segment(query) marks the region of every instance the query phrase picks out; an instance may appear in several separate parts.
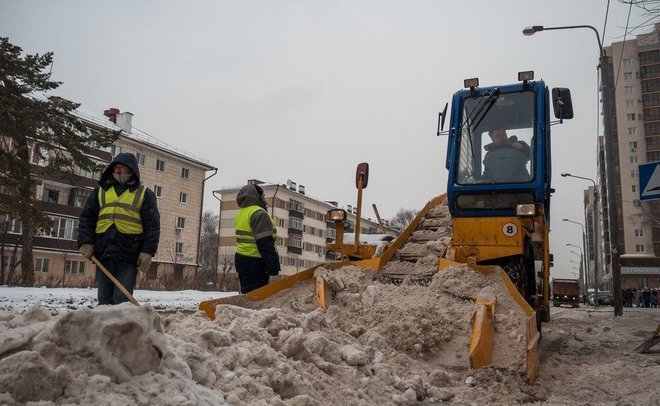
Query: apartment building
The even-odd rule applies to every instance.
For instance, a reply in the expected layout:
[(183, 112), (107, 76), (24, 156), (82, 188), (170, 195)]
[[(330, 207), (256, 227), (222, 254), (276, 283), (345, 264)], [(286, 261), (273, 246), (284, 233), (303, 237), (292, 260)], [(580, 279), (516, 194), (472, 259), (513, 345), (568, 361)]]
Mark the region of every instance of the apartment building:
[[(337, 202), (320, 200), (306, 194), (305, 187), (288, 180), (286, 184), (268, 184), (252, 178), (248, 183), (256, 183), (263, 189), (268, 205), (269, 213), (276, 223), (278, 250), (283, 275), (291, 275), (324, 262), (335, 260), (336, 256), (326, 250), (326, 244), (336, 238), (335, 223), (326, 221), (327, 210), (339, 208)], [(233, 259), (235, 251), (235, 231), (234, 220), (239, 208), (236, 202), (236, 197), (242, 186), (218, 190), (213, 193), (220, 194), (219, 247), (219, 262), (221, 267), (230, 264), (233, 270)], [(380, 234), (379, 223), (363, 217), (360, 222), (360, 234)], [(346, 206), (349, 226), (346, 232), (354, 232), (358, 207)], [(395, 236), (397, 231), (385, 226), (385, 234)]]
[[(614, 86), (612, 132), (615, 149), (615, 170), (618, 174), (615, 184), (616, 195), (613, 200), (613, 209), (617, 215), (618, 230), (610, 230), (606, 217), (602, 219), (602, 234), (593, 238), (600, 244), (602, 270), (599, 288), (612, 289), (611, 252), (609, 237), (611, 232), (615, 232), (619, 241), (617, 251), (620, 256), (622, 283), (622, 288), (660, 288), (660, 201), (640, 201), (639, 165), (660, 160), (660, 22), (651, 32), (639, 35), (629, 40), (613, 43), (604, 49), (611, 62), (609, 69), (613, 74), (611, 79)], [(605, 170), (602, 143), (599, 147), (599, 180), (601, 185), (605, 184)], [(607, 212), (607, 190), (602, 186), (601, 192), (603, 212)]]
[[(156, 193), (161, 219), (161, 233), (159, 247), (149, 272), (143, 278), (150, 281), (149, 286), (155, 288), (162, 286), (159, 281), (165, 278), (172, 280), (188, 278), (194, 275), (198, 267), (198, 252), (205, 181), (217, 170), (205, 160), (168, 145), (131, 126), (133, 114), (112, 108), (105, 111), (105, 116), (98, 116), (79, 110), (74, 113), (90, 128), (105, 129), (122, 132), (110, 149), (92, 151), (92, 155), (104, 168), (119, 152), (129, 152), (135, 154), (138, 160), (142, 182)], [(42, 231), (36, 236), (34, 246), (35, 282), (42, 285), (75, 287), (94, 286), (95, 268), (93, 263), (80, 256), (77, 249), (78, 218), (87, 199), (97, 184), (100, 173), (78, 171), (79, 179), (75, 184), (48, 176), (41, 176), (36, 189), (37, 206), (53, 219), (53, 228)], [(9, 232), (1, 236), (5, 251), (5, 264), (12, 265), (20, 255), (20, 222), (9, 218)], [(39, 173), (37, 166), (46, 166), (48, 162), (40, 162), (36, 149), (32, 154), (35, 173)], [(12, 247), (16, 247), (18, 255), (14, 255)]]

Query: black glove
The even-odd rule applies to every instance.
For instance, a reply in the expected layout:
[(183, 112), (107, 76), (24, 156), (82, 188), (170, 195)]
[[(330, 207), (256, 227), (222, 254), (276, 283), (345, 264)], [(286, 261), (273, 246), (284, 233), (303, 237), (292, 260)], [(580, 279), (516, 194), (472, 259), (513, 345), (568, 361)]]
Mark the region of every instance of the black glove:
[(279, 269), (275, 269), (275, 270), (268, 269), (267, 272), (268, 275), (271, 276), (277, 276), (279, 273)]

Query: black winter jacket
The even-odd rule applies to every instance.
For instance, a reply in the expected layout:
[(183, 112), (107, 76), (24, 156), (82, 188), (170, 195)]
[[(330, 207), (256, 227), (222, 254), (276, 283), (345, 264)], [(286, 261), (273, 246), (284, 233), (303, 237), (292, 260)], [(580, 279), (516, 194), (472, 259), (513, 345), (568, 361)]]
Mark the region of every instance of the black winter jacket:
[[(119, 153), (103, 172), (97, 186), (87, 200), (80, 218), (78, 240), (78, 246), (85, 244), (95, 244), (94, 255), (100, 260), (109, 257), (121, 258), (127, 261), (136, 261), (142, 251), (153, 256), (157, 252), (160, 234), (160, 217), (154, 192), (146, 187), (144, 199), (140, 210), (140, 214), (143, 227), (143, 233), (134, 235), (120, 233), (114, 225), (100, 235), (95, 233), (100, 208), (98, 197), (99, 188), (107, 189), (114, 187), (118, 196), (127, 189), (133, 191), (140, 186), (140, 176), (139, 169), (135, 155), (128, 153)], [(112, 175), (114, 166), (120, 163), (130, 168), (134, 175), (132, 179), (124, 185), (117, 183)]]

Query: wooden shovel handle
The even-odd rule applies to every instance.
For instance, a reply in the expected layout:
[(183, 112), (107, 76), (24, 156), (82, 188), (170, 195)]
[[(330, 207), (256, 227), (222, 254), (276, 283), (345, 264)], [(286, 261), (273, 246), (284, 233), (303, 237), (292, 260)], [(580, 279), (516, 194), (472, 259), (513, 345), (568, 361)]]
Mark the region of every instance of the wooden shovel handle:
[(121, 282), (114, 277), (101, 263), (95, 256), (92, 256), (91, 259), (105, 274), (125, 296), (132, 303), (137, 306), (139, 306), (139, 304), (136, 300), (121, 283)]

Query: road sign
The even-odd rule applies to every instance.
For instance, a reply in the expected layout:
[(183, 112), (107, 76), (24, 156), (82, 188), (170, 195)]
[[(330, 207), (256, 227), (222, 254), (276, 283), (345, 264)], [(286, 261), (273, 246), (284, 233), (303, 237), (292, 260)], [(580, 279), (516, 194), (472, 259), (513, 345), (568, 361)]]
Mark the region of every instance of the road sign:
[(640, 200), (649, 200), (660, 199), (660, 161), (639, 165), (639, 180), (640, 184), (639, 186)]

